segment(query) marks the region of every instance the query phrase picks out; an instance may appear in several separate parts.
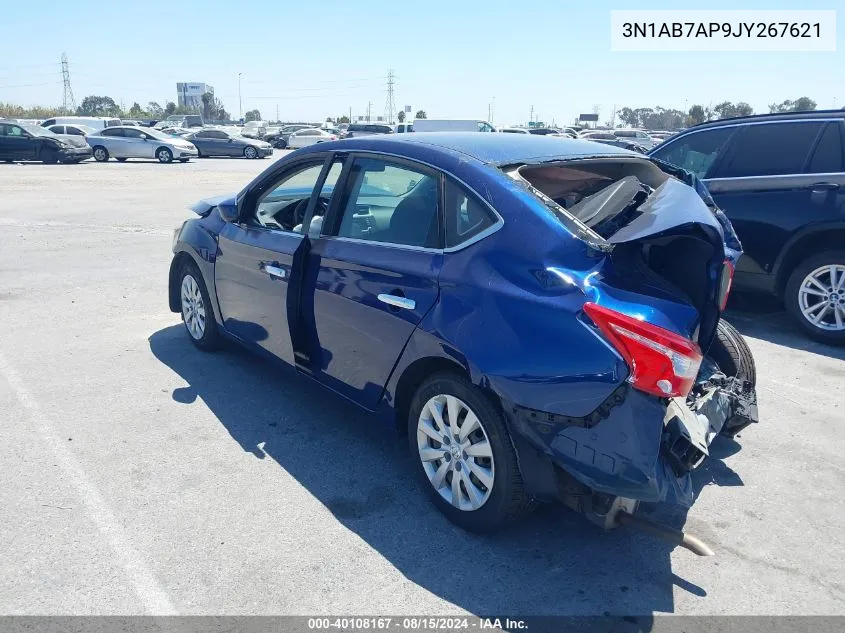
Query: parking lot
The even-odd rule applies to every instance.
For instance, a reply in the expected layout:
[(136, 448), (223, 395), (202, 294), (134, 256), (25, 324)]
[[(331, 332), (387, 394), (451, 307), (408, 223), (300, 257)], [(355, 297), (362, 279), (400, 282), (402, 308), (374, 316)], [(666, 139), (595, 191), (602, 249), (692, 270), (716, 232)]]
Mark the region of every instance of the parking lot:
[(208, 159), (164, 166), (154, 162), (0, 165), (0, 441), (2, 445), (0, 503), (0, 611), (4, 614), (489, 614), (845, 614), (845, 538), (843, 532), (845, 349), (823, 346), (792, 330), (784, 313), (746, 297), (734, 301), (729, 320), (747, 336), (757, 362), (760, 424), (713, 446), (714, 458), (695, 474), (700, 496), (689, 514), (659, 506), (650, 512), (703, 538), (717, 553), (706, 559), (627, 529), (604, 534), (568, 510), (545, 506), (513, 528), (491, 537), (472, 536), (449, 524), (416, 488), (404, 441), (304, 379), (234, 349), (207, 356), (188, 343), (178, 315), (168, 312), (166, 291), (172, 234), (197, 199), (238, 189), (285, 151), (268, 160)]

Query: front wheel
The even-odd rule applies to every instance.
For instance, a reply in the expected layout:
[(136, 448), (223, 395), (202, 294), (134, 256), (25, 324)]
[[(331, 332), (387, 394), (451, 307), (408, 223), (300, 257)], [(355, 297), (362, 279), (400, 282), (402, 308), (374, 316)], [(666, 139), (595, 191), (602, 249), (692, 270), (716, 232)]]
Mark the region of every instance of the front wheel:
[(251, 146), (247, 146), (244, 150), (244, 157), (248, 159), (253, 159), (257, 158), (258, 154), (257, 149)]
[(421, 384), (411, 404), (408, 422), (410, 448), (424, 487), (438, 509), (452, 522), (469, 531), (478, 532), (492, 531), (523, 515), (532, 505), (532, 498), (526, 493), (503, 415), (489, 398), (465, 378), (455, 372), (440, 372), (430, 377)]
[(821, 342), (836, 345), (845, 345), (845, 251), (831, 250), (810, 257), (799, 264), (791, 274), (785, 288), (785, 301), (787, 310), (801, 329), (812, 338)]
[(165, 148), (160, 148), (156, 153), (156, 157), (160, 163), (168, 163), (172, 162), (173, 158), (173, 154), (169, 149)]
[(200, 271), (193, 262), (188, 262), (182, 268), (180, 275), (180, 301), (182, 318), (187, 332), (192, 343), (199, 348), (208, 351), (216, 349), (219, 343), (219, 334), (214, 316), (211, 302)]

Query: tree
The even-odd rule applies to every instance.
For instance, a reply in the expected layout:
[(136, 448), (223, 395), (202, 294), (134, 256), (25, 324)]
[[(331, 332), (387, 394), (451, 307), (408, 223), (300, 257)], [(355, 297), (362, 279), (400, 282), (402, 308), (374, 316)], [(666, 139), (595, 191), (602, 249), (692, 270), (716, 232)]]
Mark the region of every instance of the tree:
[(162, 107), (156, 102), (149, 102), (147, 105), (147, 111), (149, 115), (153, 118), (159, 118), (163, 115), (164, 111)]
[(213, 110), (214, 108), (214, 97), (213, 93), (209, 92), (204, 92), (201, 96), (202, 106), (202, 110), (203, 118), (210, 120), (215, 119)]
[(249, 111), (245, 113), (244, 118), (245, 122), (254, 121), (258, 121), (262, 120), (260, 112), (257, 108)]
[(719, 119), (736, 118), (734, 117), (747, 116), (753, 114), (753, 110), (749, 104), (744, 102), (739, 102), (735, 104), (728, 101), (725, 101), (718, 104), (713, 108), (713, 112), (717, 115)]
[(696, 104), (689, 109), (686, 120), (686, 126), (691, 126), (703, 123), (709, 118), (703, 106)]
[(423, 110), (418, 110), (415, 115), (415, 119), (426, 119), (427, 115), (425, 111)]
[(117, 116), (121, 113), (119, 107), (112, 98), (105, 96), (96, 96), (92, 95), (84, 98), (77, 110), (78, 116)]
[(789, 112), (808, 111), (815, 110), (817, 106), (817, 103), (808, 97), (801, 97), (794, 101), (788, 99), (779, 104), (769, 104), (770, 113), (780, 113)]
[(337, 119), (338, 123), (350, 123), (350, 120), (348, 116), (344, 115)]
[(171, 101), (168, 101), (164, 109), (164, 115), (167, 116), (173, 115), (176, 110), (176, 106), (177, 107), (175, 103)]
[(404, 110), (400, 110), (397, 114), (397, 119), (399, 123), (403, 123), (405, 119), (405, 114)]
[(129, 111), (129, 115), (134, 118), (142, 118), (145, 114), (140, 105), (135, 101)]

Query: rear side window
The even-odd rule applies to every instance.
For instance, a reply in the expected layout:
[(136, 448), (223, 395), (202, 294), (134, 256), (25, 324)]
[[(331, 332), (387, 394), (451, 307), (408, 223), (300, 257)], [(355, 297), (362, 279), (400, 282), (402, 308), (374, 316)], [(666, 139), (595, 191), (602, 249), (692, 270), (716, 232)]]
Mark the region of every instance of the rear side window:
[(123, 136), (123, 130), (119, 128), (106, 128), (100, 133), (104, 136), (117, 137)]
[(807, 169), (807, 173), (837, 173), (843, 171), (843, 159), (840, 123), (828, 123), (824, 130), (814, 151)]
[(106, 127), (119, 126), (123, 123), (118, 119), (111, 119), (106, 121), (105, 126)]
[(693, 173), (700, 178), (704, 178), (712, 164), (733, 133), (736, 128), (726, 127), (697, 132), (685, 135), (667, 146), (662, 146), (652, 154), (656, 158), (675, 165)]
[(445, 202), (446, 248), (453, 247), (466, 242), (496, 223), (498, 219), (491, 211), (474, 196), (470, 194), (461, 186), (447, 179), (445, 191)]
[(725, 178), (775, 175), (798, 174), (802, 173), (810, 151), (824, 123), (816, 122), (791, 122), (782, 123), (750, 125), (741, 129), (732, 148), (718, 168), (717, 177)]

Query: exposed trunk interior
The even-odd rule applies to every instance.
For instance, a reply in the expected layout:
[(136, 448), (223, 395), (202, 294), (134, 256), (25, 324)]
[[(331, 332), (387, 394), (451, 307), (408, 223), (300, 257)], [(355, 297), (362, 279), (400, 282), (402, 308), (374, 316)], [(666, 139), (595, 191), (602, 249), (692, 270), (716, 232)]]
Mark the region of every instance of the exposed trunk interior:
[(694, 306), (701, 317), (699, 331), (692, 336), (709, 341), (718, 318), (718, 309), (714, 310), (715, 282), (725, 253), (721, 239), (696, 221), (695, 214), (685, 212), (693, 203), (703, 204), (693, 190), (662, 171), (656, 165), (645, 159), (616, 157), (578, 160), (523, 166), (511, 173), (554, 202), (613, 246), (611, 256), (615, 272), (629, 282), (636, 282)]

